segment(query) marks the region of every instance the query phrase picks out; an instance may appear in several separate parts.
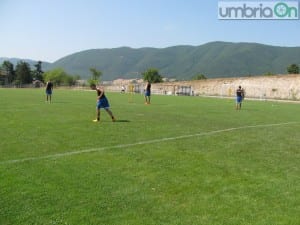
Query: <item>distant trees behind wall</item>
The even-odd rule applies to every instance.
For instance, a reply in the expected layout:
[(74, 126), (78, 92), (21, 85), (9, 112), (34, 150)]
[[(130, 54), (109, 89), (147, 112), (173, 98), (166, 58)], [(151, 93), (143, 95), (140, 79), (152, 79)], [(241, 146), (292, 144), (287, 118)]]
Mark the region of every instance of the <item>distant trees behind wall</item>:
[(292, 64), (288, 66), (287, 69), (288, 74), (299, 74), (299, 66), (296, 64)]
[(32, 68), (27, 62), (21, 61), (17, 62), (16, 66), (9, 61), (4, 61), (0, 67), (0, 85), (21, 85), (32, 84), (32, 82), (38, 80), (42, 82), (46, 82), (50, 80), (56, 85), (73, 85), (77, 82), (75, 81), (80, 79), (80, 75), (72, 75), (68, 74), (61, 68), (56, 68), (52, 70), (45, 72), (42, 69), (42, 62), (38, 61)]
[[(30, 65), (29, 63), (21, 60), (14, 64), (6, 59), (0, 66), (0, 85), (21, 85), (32, 84), (33, 81), (37, 81), (46, 82), (50, 80), (56, 85), (63, 85), (70, 86), (76, 84), (76, 81), (81, 79), (79, 75), (73, 75), (69, 74), (62, 68), (56, 68), (43, 72), (43, 65), (41, 61), (37, 61), (37, 62)], [(141, 75), (144, 81), (149, 81), (152, 83), (156, 83), (163, 82), (163, 77), (160, 73), (158, 69), (154, 68), (150, 68), (141, 73)], [(103, 72), (93, 67), (85, 72), (90, 73), (90, 78), (86, 80), (90, 84), (96, 84), (100, 83)], [(287, 66), (286, 70), (288, 74), (300, 74), (299, 64), (294, 63)], [(204, 80), (208, 78), (202, 73), (198, 73), (189, 79), (194, 80)], [(263, 74), (266, 76), (275, 75), (274, 73), (270, 72)]]

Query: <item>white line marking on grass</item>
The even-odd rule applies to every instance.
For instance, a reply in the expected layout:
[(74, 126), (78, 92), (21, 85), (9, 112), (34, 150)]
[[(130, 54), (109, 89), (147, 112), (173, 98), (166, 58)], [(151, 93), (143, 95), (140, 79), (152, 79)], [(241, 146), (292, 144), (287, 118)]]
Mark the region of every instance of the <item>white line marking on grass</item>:
[(203, 136), (207, 136), (225, 132), (228, 132), (237, 130), (253, 128), (266, 127), (282, 126), (285, 125), (296, 124), (300, 123), (300, 122), (285, 122), (287, 123), (269, 124), (253, 125), (223, 129), (219, 130), (205, 132), (193, 134), (177, 136), (175, 137), (169, 137), (165, 138), (142, 141), (134, 143), (128, 144), (123, 144), (111, 146), (102, 147), (98, 148), (93, 148), (82, 150), (74, 151), (63, 153), (59, 153), (50, 155), (35, 157), (30, 157), (21, 159), (9, 160), (1, 162), (0, 161), (0, 165), (11, 164), (20, 163), (28, 161), (33, 161), (47, 159), (53, 159), (80, 154), (96, 152), (107, 150), (125, 148), (141, 145), (149, 144), (158, 143), (175, 140)]

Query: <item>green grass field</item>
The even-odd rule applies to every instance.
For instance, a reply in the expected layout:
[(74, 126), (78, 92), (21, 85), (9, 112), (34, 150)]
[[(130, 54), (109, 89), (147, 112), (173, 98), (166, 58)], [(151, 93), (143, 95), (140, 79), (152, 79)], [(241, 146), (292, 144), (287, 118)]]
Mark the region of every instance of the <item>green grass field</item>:
[(106, 93), (118, 122), (113, 123), (105, 111), (101, 113), (101, 123), (94, 123), (96, 94), (90, 91), (54, 90), (53, 104), (45, 103), (44, 89), (0, 89), (0, 225), (7, 225), (149, 225), (237, 225), (300, 225), (300, 104), (245, 100), (242, 111), (235, 111), (234, 99), (224, 99), (176, 96), (152, 96), (152, 105), (144, 105), (143, 96), (117, 93)]

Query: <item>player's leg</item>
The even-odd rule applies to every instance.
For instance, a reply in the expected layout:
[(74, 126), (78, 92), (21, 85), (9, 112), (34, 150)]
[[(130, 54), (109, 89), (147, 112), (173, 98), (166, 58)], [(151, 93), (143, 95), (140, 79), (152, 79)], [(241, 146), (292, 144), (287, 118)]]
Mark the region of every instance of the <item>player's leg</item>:
[(45, 91), (46, 97), (46, 102), (48, 102), (48, 91), (47, 90)]
[(97, 104), (96, 113), (96, 119), (92, 121), (95, 122), (99, 122), (100, 120), (100, 106), (99, 108)]
[(100, 109), (97, 108), (96, 113), (96, 119), (92, 121), (96, 122), (99, 122), (100, 120)]
[(114, 117), (112, 112), (109, 108), (105, 108), (106, 111), (110, 116), (113, 122), (117, 121), (116, 120), (115, 117)]
[(150, 100), (151, 96), (149, 94), (148, 96), (148, 104), (150, 104)]
[(145, 93), (145, 104), (150, 104), (150, 93), (151, 92), (147, 91)]
[(236, 110), (240, 110), (241, 106), (241, 100), (240, 96), (237, 96), (236, 101)]

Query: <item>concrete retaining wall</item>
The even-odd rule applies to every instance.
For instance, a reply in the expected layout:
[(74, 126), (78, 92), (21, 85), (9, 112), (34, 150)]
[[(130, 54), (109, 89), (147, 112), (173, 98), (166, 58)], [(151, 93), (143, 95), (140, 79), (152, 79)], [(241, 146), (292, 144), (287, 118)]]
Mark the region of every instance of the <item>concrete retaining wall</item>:
[[(234, 78), (221, 78), (192, 81), (168, 82), (152, 84), (152, 94), (162, 94), (177, 95), (179, 90), (190, 90), (188, 89), (183, 89), (180, 87), (190, 87), (191, 92), (188, 94), (199, 96), (210, 96), (235, 97), (235, 91), (240, 84), (246, 93), (246, 98), (269, 99), (296, 100), (300, 100), (300, 74), (295, 75), (287, 75), (265, 76), (246, 77)], [(117, 91), (121, 90), (121, 85), (112, 85), (105, 88), (112, 91)], [(143, 91), (144, 83), (134, 85), (140, 85), (139, 91)], [(129, 90), (129, 84), (125, 84), (126, 90)]]

